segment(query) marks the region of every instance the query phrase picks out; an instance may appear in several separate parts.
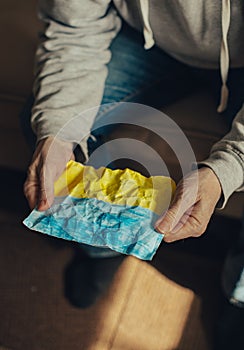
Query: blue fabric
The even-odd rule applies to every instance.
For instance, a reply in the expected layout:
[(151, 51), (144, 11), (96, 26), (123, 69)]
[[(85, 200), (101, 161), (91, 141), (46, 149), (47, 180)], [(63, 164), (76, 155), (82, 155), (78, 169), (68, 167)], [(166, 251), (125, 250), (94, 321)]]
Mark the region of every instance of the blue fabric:
[(57, 200), (51, 208), (45, 212), (35, 210), (24, 220), (24, 224), (31, 229), (56, 237), (74, 241), (98, 247), (107, 247), (120, 253), (132, 255), (144, 260), (151, 260), (160, 244), (164, 235), (158, 233), (153, 229), (153, 225), (158, 217), (158, 216), (151, 211), (141, 207), (130, 207), (112, 204), (92, 198), (87, 198), (75, 199), (67, 196), (63, 201)]

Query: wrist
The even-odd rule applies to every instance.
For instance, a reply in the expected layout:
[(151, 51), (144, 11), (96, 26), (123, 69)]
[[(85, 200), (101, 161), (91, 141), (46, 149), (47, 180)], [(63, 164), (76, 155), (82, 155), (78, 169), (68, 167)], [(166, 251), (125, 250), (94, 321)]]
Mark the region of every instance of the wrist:
[(198, 170), (203, 173), (204, 173), (204, 177), (205, 176), (210, 187), (213, 193), (213, 195), (216, 199), (216, 202), (218, 202), (223, 194), (221, 184), (218, 177), (217, 176), (214, 171), (209, 167), (204, 165)]
[(68, 141), (60, 139), (53, 135), (49, 135), (49, 136), (43, 138), (39, 140), (38, 140), (37, 144), (37, 148), (39, 145), (41, 146), (45, 144), (51, 146), (51, 145), (54, 141), (57, 144), (61, 144), (59, 145), (66, 146), (64, 147), (68, 149), (66, 150), (72, 151), (76, 146), (76, 144), (70, 141)]

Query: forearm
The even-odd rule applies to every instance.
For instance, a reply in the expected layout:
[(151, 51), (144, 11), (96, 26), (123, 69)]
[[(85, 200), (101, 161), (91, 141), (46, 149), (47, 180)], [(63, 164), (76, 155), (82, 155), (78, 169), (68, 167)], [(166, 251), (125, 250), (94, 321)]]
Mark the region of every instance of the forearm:
[(37, 136), (38, 141), (50, 135), (58, 135), (62, 139), (78, 143), (89, 134), (97, 109), (86, 115), (85, 111), (97, 106), (101, 103), (107, 71), (106, 65), (109, 61), (111, 56), (109, 48), (111, 42), (119, 30), (120, 26), (120, 21), (113, 8), (109, 8), (110, 1), (96, 1), (88, 0), (79, 2), (72, 0), (68, 3), (60, 0), (40, 0), (40, 16), (46, 25), (36, 55), (35, 79), (34, 88), (35, 102), (32, 112), (32, 127)]
[(224, 207), (228, 199), (233, 192), (238, 191), (244, 191), (244, 104), (242, 108), (238, 113), (233, 122), (230, 132), (226, 135), (218, 142), (212, 147), (210, 155), (205, 161), (199, 163), (199, 165), (205, 165), (211, 168), (217, 176), (220, 182), (222, 189), (222, 199), (219, 205), (220, 207)]

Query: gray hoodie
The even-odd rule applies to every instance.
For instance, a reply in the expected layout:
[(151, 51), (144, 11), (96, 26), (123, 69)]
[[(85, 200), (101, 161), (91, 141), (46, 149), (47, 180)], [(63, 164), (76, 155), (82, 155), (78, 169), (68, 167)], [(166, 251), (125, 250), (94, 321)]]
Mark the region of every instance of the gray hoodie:
[[(45, 25), (44, 34), (37, 49), (34, 88), (35, 102), (32, 112), (32, 127), (39, 140), (51, 135), (57, 135), (66, 123), (82, 112), (99, 105), (102, 99), (107, 71), (106, 65), (112, 57), (109, 48), (112, 40), (117, 34), (121, 26), (120, 16), (130, 25), (143, 33), (145, 40), (145, 49), (149, 49), (155, 44), (180, 61), (196, 67), (211, 68), (220, 68), (223, 83), (219, 111), (223, 111), (228, 101), (227, 79), (229, 66), (234, 67), (244, 67), (244, 2), (240, 0), (128, 0), (77, 0), (39, 0), (39, 14)], [(231, 131), (221, 140), (213, 146), (209, 158), (203, 163), (211, 167), (218, 177), (222, 187), (224, 198), (223, 206), (234, 191), (242, 191), (244, 187), (244, 105), (235, 118)], [(84, 118), (82, 127), (78, 129), (71, 127), (66, 135), (59, 134), (61, 138), (79, 143), (86, 155), (86, 138), (92, 126), (96, 114), (94, 110), (88, 118)]]

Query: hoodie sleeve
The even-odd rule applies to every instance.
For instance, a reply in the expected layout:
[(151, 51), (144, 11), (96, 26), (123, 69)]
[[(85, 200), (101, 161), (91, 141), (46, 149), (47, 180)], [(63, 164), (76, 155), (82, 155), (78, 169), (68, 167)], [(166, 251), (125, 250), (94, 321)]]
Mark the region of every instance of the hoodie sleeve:
[[(115, 10), (111, 5), (109, 0), (39, 0), (38, 14), (44, 24), (44, 28), (36, 54), (34, 91), (35, 101), (32, 111), (31, 125), (37, 137), (37, 141), (51, 135), (56, 135), (63, 139), (78, 143), (84, 147), (85, 143), (81, 141), (89, 132), (97, 111), (94, 107), (98, 107), (102, 99), (107, 71), (106, 64), (110, 61), (111, 55), (109, 48), (112, 40), (120, 30), (121, 22)], [(91, 112), (83, 114), (81, 113), (92, 108)], [(76, 115), (81, 115), (77, 120)]]
[(199, 163), (198, 166), (207, 166), (211, 168), (219, 179), (222, 189), (222, 198), (218, 205), (218, 207), (222, 209), (233, 192), (238, 191), (244, 191), (244, 104), (234, 120), (230, 132), (226, 135), (212, 147), (209, 158)]

